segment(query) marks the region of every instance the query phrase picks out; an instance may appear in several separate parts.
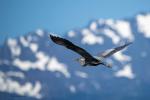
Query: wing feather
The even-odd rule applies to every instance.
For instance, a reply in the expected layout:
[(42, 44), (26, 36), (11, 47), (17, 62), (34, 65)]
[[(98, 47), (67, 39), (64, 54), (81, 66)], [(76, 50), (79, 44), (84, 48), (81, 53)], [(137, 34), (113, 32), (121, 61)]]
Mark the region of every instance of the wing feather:
[(132, 42), (128, 42), (130, 43), (127, 43), (121, 46), (115, 48), (109, 49), (101, 53), (100, 56), (105, 58), (110, 56), (119, 51), (123, 49), (129, 45), (133, 43)]
[(90, 54), (85, 50), (83, 48), (79, 48), (81, 47), (75, 45), (71, 42), (70, 41), (63, 38), (52, 35), (50, 35), (51, 40), (55, 43), (66, 47), (67, 48), (79, 54), (86, 59), (91, 60), (89, 59), (94, 59), (92, 55), (91, 57), (91, 54)]

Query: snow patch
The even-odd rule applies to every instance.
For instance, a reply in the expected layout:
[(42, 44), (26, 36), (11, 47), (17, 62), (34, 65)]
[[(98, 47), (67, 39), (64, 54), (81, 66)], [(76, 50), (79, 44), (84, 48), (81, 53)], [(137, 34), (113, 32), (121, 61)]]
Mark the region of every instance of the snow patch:
[(32, 41), (32, 36), (30, 35), (27, 36), (27, 41), (30, 42)]
[(150, 14), (146, 14), (148, 15), (137, 15), (137, 19), (136, 17), (137, 23), (138, 31), (142, 32), (146, 38), (150, 38)]
[(21, 69), (26, 71), (30, 69), (38, 69), (43, 71), (44, 69), (45, 71), (45, 67), (49, 59), (48, 55), (47, 57), (43, 52), (38, 52), (37, 54), (36, 52), (37, 61), (33, 62), (29, 61), (23, 61), (18, 58), (17, 58), (13, 61), (13, 65), (14, 65), (20, 68)]
[(135, 40), (134, 39), (131, 29), (130, 24), (129, 22), (125, 21), (118, 20), (117, 22), (116, 20), (116, 24), (115, 22), (114, 27), (121, 36), (122, 38), (129, 39), (131, 41)]
[(26, 78), (25, 77), (24, 73), (20, 72), (18, 72), (10, 71), (6, 73), (7, 76), (12, 77), (17, 77), (22, 79)]
[(65, 75), (66, 78), (70, 78), (71, 76), (67, 69), (67, 66), (65, 64), (61, 63), (59, 63), (57, 59), (54, 57), (52, 57), (49, 62), (48, 61), (47, 68), (48, 70), (53, 72), (57, 71), (60, 72)]
[(38, 48), (38, 44), (34, 43), (31, 43), (30, 39), (28, 40), (27, 41), (24, 37), (20, 37), (20, 41), (24, 47), (29, 47), (30, 49), (33, 53), (37, 52)]
[(36, 83), (35, 81), (35, 85), (29, 82), (24, 83), (26, 84), (21, 84), (17, 81), (13, 80), (9, 77), (3, 72), (0, 71), (0, 87), (1, 85), (0, 90), (2, 92), (13, 93), (17, 94), (21, 96), (26, 96), (33, 97), (38, 99), (42, 98), (42, 95), (40, 94), (41, 88), (41, 83), (37, 81)]
[(10, 65), (10, 62), (7, 60), (0, 60), (0, 65), (5, 64), (6, 65)]
[(121, 38), (125, 39), (129, 39), (131, 41), (135, 40), (134, 39), (134, 37), (132, 33), (130, 23), (128, 21), (120, 20), (115, 21), (112, 19), (105, 20), (101, 19), (99, 20), (99, 24), (105, 24), (109, 25), (112, 29), (116, 30), (119, 36), (120, 34)]
[(52, 33), (48, 33), (51, 35), (56, 37), (60, 37), (60, 38), (62, 37), (58, 34)]
[(115, 59), (121, 62), (131, 61), (131, 57), (126, 55), (122, 53), (124, 51), (120, 51), (118, 52), (113, 55), (114, 59)]
[(13, 56), (19, 56), (21, 53), (21, 48), (19, 47), (16, 39), (9, 38), (7, 42), (8, 45), (10, 49)]
[(34, 51), (34, 53), (37, 52), (38, 48), (38, 45), (35, 43), (30, 43), (30, 46), (29, 46), (33, 53)]
[(34, 68), (32, 62), (28, 61), (24, 61), (19, 59), (18, 57), (16, 60), (15, 58), (12, 64), (17, 67), (21, 69), (22, 70), (26, 71), (30, 69), (30, 68)]
[(125, 77), (129, 79), (134, 79), (135, 77), (134, 73), (132, 71), (131, 66), (132, 65), (129, 64), (125, 65), (123, 69), (118, 71), (118, 72), (115, 73), (115, 76), (118, 77)]
[(104, 41), (102, 37), (94, 35), (89, 29), (83, 29), (82, 32), (83, 37), (81, 41), (83, 44), (87, 44), (91, 45), (98, 44), (103, 44)]
[(29, 42), (23, 37), (21, 35), (20, 40), (20, 41), (24, 47), (28, 47), (29, 46)]
[(90, 28), (93, 32), (94, 31), (97, 29), (97, 23), (96, 22), (92, 22), (90, 26)]
[(44, 34), (43, 30), (39, 29), (37, 30), (36, 31), (37, 35), (41, 36), (45, 35)]
[(76, 71), (75, 74), (79, 77), (83, 78), (87, 78), (88, 76), (88, 74), (84, 72), (80, 71)]
[(37, 60), (33, 62), (28, 60), (22, 60), (18, 58), (14, 59), (12, 63), (13, 65), (21, 69), (22, 70), (27, 71), (31, 69), (37, 69), (43, 71), (48, 70), (53, 72), (57, 71), (60, 72), (65, 75), (66, 78), (70, 78), (71, 77), (69, 71), (68, 73), (67, 66), (65, 64), (58, 62), (58, 61), (55, 57), (51, 57), (51, 58), (42, 52), (40, 51), (38, 52), (36, 52), (35, 55), (37, 59)]
[(72, 93), (75, 93), (76, 91), (76, 87), (74, 85), (70, 85), (69, 88)]
[(106, 20), (102, 20), (104, 21), (100, 20), (99, 23), (105, 23), (110, 26), (112, 27), (114, 25), (115, 21), (112, 19), (108, 19)]
[(68, 34), (69, 37), (73, 37), (77, 34), (73, 31), (69, 31)]
[(104, 34), (110, 38), (111, 38), (113, 43), (116, 44), (118, 44), (120, 40), (120, 37), (119, 36), (115, 34), (116, 33), (109, 29), (104, 29)]

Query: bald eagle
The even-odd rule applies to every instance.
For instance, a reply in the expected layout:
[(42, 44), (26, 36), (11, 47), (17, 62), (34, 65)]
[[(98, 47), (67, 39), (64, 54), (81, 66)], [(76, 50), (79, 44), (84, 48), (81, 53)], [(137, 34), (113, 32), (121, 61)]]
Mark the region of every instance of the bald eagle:
[(132, 43), (133, 42), (129, 42), (121, 46), (115, 48), (109, 49), (103, 52), (99, 55), (97, 56), (93, 56), (85, 50), (82, 48), (74, 44), (68, 40), (54, 35), (50, 34), (50, 37), (53, 42), (59, 45), (61, 45), (67, 48), (68, 49), (69, 49), (79, 54), (80, 56), (81, 54), (81, 57), (77, 59), (76, 60), (83, 66), (95, 66), (100, 65), (100, 64), (110, 68), (111, 66), (112, 68), (112, 65), (108, 63), (104, 62), (104, 59), (108, 57), (121, 50)]

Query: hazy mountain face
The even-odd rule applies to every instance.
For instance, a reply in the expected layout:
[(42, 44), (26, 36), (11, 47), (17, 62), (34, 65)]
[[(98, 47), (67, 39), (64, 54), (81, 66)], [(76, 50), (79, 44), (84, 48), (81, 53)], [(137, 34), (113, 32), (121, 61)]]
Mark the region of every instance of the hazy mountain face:
[(130, 19), (115, 20), (111, 19), (104, 20), (100, 19), (90, 22), (87, 27), (80, 29), (75, 29), (68, 32), (63, 37), (84, 48), (89, 52), (94, 55), (100, 54), (103, 50), (109, 49), (122, 44), (126, 41), (133, 41), (133, 44), (126, 49), (122, 50), (106, 60), (114, 65), (112, 69), (107, 68), (103, 66), (91, 67), (82, 67), (79, 63), (74, 60), (81, 56), (61, 46), (54, 44), (49, 38), (49, 32), (46, 32), (41, 29), (16, 38), (8, 38), (0, 48), (0, 99), (10, 100), (15, 99), (45, 99), (49, 100), (51, 99), (55, 100), (58, 99), (62, 100), (71, 99), (75, 100), (78, 99), (97, 100), (101, 99), (110, 100), (139, 100), (143, 99), (146, 100), (150, 99), (149, 93), (150, 87), (150, 81), (149, 79), (150, 75), (149, 71), (150, 69), (149, 64), (150, 66), (150, 27), (150, 14), (138, 14), (138, 15)]

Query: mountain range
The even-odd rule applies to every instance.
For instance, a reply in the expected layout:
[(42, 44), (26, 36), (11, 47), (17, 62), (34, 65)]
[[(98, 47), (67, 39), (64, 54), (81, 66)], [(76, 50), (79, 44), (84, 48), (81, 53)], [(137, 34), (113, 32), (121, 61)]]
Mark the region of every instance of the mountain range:
[(150, 68), (150, 27), (150, 13), (140, 13), (131, 18), (121, 19), (116, 20), (112, 19), (102, 19), (92, 20), (85, 26), (81, 28), (75, 28), (65, 33), (62, 37), (67, 39), (90, 52), (91, 54), (96, 55), (102, 52), (107, 49), (113, 48), (123, 44), (127, 41), (131, 41), (134, 43), (127, 48), (115, 54), (111, 57), (105, 60), (113, 64), (113, 68), (107, 68), (101, 65), (94, 67), (82, 67), (75, 59), (81, 56), (61, 46), (55, 45), (50, 39), (48, 34), (53, 34), (45, 30), (39, 29), (33, 32), (28, 33), (14, 38), (9, 37), (0, 47), (0, 99), (5, 100), (32, 100), (36, 99), (51, 100), (75, 100), (79, 99), (88, 100), (101, 100), (99, 99), (106, 100), (150, 100), (149, 90), (150, 92), (150, 72), (149, 74)]

